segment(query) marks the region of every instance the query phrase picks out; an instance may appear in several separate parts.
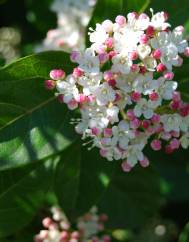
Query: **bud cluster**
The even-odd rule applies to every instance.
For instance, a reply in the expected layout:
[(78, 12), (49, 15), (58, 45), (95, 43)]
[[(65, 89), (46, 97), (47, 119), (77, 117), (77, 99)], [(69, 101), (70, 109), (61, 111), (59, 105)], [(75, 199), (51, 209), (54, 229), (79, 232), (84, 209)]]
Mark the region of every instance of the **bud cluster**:
[(178, 82), (174, 80), (174, 73), (173, 68), (182, 66), (184, 56), (189, 56), (189, 49), (187, 41), (183, 37), (184, 27), (180, 26), (171, 31), (167, 13), (163, 12), (159, 12), (154, 14), (152, 9), (152, 18), (145, 14), (129, 13), (126, 18), (123, 16), (117, 16), (114, 22), (106, 20), (101, 24), (96, 24), (96, 30), (91, 29), (89, 34), (90, 38), (91, 46), (82, 52), (73, 51), (71, 55), (71, 60), (78, 65), (71, 74), (66, 76), (63, 70), (52, 70), (50, 74), (51, 80), (46, 81), (46, 88), (51, 89), (57, 88), (56, 94), (59, 100), (67, 105), (70, 110), (80, 108), (81, 119), (71, 120), (75, 125), (76, 132), (82, 135), (82, 139), (91, 139), (83, 145), (90, 143), (93, 145), (87, 149), (98, 147), (100, 151), (100, 155), (106, 158), (110, 161), (115, 160), (122, 160), (122, 167), (125, 172), (129, 172), (138, 162), (143, 167), (149, 166), (149, 161), (143, 151), (146, 145), (150, 143), (151, 148), (155, 151), (159, 151), (164, 147), (166, 153), (170, 154), (181, 146), (188, 149), (189, 143), (189, 104), (183, 101), (180, 94), (177, 90)]
[(104, 224), (108, 219), (106, 214), (102, 214), (98, 215), (97, 212), (97, 208), (93, 207), (88, 213), (83, 216), (78, 218), (76, 224), (75, 230), (67, 219), (61, 209), (56, 207), (51, 208), (52, 214), (52, 218), (48, 217), (44, 218), (42, 222), (44, 229), (40, 231), (40, 233), (35, 236), (35, 242), (85, 242), (90, 240), (92, 242), (110, 242), (111, 239), (109, 235), (105, 233)]

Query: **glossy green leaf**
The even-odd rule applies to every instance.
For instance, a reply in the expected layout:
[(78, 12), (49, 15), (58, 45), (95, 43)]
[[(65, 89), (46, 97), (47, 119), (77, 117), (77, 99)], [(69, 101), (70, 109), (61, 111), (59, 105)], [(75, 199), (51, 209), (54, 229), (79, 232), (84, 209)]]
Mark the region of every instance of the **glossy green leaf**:
[(149, 219), (154, 215), (155, 215), (163, 201), (161, 194), (161, 190), (159, 184), (160, 179), (157, 173), (151, 168), (146, 168), (136, 167), (129, 173), (124, 173), (119, 166), (113, 178), (109, 187), (102, 197), (100, 202), (98, 206), (102, 212), (108, 214), (109, 218), (108, 225), (111, 228), (137, 228), (141, 226)]
[(4, 237), (17, 231), (28, 224), (41, 206), (42, 206), (47, 192), (50, 188), (52, 184), (53, 176), (53, 168), (56, 161), (51, 159), (44, 162), (35, 163), (31, 165), (20, 168), (13, 169), (8, 171), (1, 171), (0, 174), (1, 187), (0, 194), (0, 237)]
[(54, 188), (58, 197), (60, 203), (63, 209), (68, 216), (71, 220), (75, 219), (78, 215), (82, 215), (90, 209), (90, 207), (97, 203), (100, 198), (104, 192), (107, 188), (111, 179), (114, 169), (115, 163), (108, 162), (100, 157), (99, 152), (95, 149), (89, 151), (81, 146), (80, 142), (76, 142), (74, 145), (67, 149), (67, 151), (63, 153), (62, 159), (57, 166), (57, 170), (55, 176), (55, 181)]
[(48, 78), (49, 71), (54, 68), (63, 68), (68, 74), (72, 71), (73, 65), (69, 60), (69, 56), (66, 52), (46, 52), (26, 57), (19, 60), (12, 64), (0, 69), (0, 169), (12, 167), (33, 161), (39, 160), (62, 150), (72, 143), (75, 138), (75, 133), (72, 126), (69, 123), (71, 115), (67, 108), (63, 105), (59, 104), (55, 98), (53, 92), (48, 92), (44, 87), (44, 80)]

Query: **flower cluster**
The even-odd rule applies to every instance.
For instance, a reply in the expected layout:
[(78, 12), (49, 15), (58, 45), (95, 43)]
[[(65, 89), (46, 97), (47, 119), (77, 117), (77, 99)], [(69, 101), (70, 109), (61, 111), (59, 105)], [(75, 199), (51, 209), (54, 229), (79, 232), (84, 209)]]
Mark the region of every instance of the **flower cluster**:
[(76, 229), (73, 228), (70, 223), (65, 216), (61, 209), (53, 206), (52, 210), (52, 214), (53, 214), (52, 218), (46, 217), (42, 222), (43, 226), (45, 229), (40, 231), (40, 233), (35, 236), (35, 242), (83, 242), (87, 241), (98, 242), (111, 242), (111, 237), (105, 233), (104, 228), (104, 223), (108, 219), (106, 214), (97, 215), (97, 208), (93, 207), (88, 213), (83, 216), (78, 218), (76, 225)]
[(155, 151), (161, 150), (164, 145), (166, 153), (171, 153), (176, 150), (181, 146), (186, 149), (189, 145), (189, 104), (182, 101), (180, 93), (176, 91), (178, 84), (174, 79), (173, 67), (178, 67), (182, 65), (184, 56), (189, 56), (189, 49), (187, 41), (183, 39), (184, 27), (180, 26), (171, 31), (167, 13), (165, 12), (159, 12), (154, 14), (152, 9), (152, 18), (145, 14), (129, 13), (126, 18), (123, 16), (117, 16), (114, 22), (106, 20), (101, 24), (97, 24), (94, 31), (91, 27), (89, 35), (91, 46), (82, 52), (73, 51), (71, 55), (71, 60), (79, 65), (70, 74), (66, 76), (63, 70), (52, 70), (50, 73), (51, 80), (47, 80), (45, 83), (48, 89), (56, 88), (59, 100), (64, 103), (72, 110), (78, 108), (80, 109), (81, 119), (72, 120), (72, 123), (76, 123), (75, 130), (82, 135), (82, 139), (90, 139), (92, 145), (89, 149), (93, 147), (99, 147), (101, 155), (110, 161), (115, 160), (122, 160), (122, 167), (125, 172), (130, 171), (138, 162), (143, 167), (149, 166), (149, 161), (143, 151), (148, 142)]
[(44, 50), (53, 50), (51, 49), (60, 50), (64, 50), (69, 51), (75, 49), (84, 49), (84, 45), (85, 29), (90, 19), (92, 12), (94, 6), (97, 0), (54, 0), (53, 5), (52, 3), (51, 10), (57, 14), (57, 21), (58, 25), (56, 29), (52, 29), (48, 31), (47, 35), (42, 44), (37, 46), (36, 49), (37, 52)]

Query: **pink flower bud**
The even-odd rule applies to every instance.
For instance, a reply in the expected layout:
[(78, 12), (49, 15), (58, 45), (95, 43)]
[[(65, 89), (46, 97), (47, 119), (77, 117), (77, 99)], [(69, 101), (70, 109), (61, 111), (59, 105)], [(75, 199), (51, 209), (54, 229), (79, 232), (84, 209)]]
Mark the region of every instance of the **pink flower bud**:
[(71, 238), (74, 239), (79, 239), (80, 236), (78, 231), (73, 231), (71, 234)]
[(100, 135), (101, 133), (100, 129), (96, 127), (94, 127), (90, 130), (92, 130), (92, 134), (96, 136)]
[(150, 163), (147, 157), (146, 156), (143, 160), (139, 161), (140, 165), (145, 168), (146, 167), (148, 167)]
[(120, 94), (118, 93), (116, 93), (116, 96), (114, 102), (119, 102), (122, 98)]
[(144, 35), (141, 35), (140, 39), (140, 43), (143, 44), (147, 44), (149, 40), (149, 38), (146, 34), (142, 34)]
[(154, 92), (149, 95), (149, 99), (152, 101), (157, 101), (159, 97), (158, 93)]
[(180, 55), (177, 59), (177, 64), (176, 65), (177, 67), (181, 67), (183, 64), (183, 58), (181, 58)]
[(78, 106), (78, 104), (76, 100), (73, 99), (67, 103), (68, 108), (71, 110), (73, 110), (77, 108)]
[(102, 239), (103, 241), (104, 242), (110, 242), (111, 240), (111, 239), (109, 235), (104, 235)]
[(46, 80), (45, 83), (45, 88), (49, 90), (53, 90), (55, 88), (56, 84), (56, 82), (52, 80)]
[(156, 139), (152, 141), (151, 144), (151, 148), (155, 151), (159, 151), (161, 148), (161, 141), (157, 139)]
[(177, 139), (175, 138), (171, 140), (170, 145), (173, 150), (178, 149), (180, 146), (180, 141)]
[(117, 86), (116, 85), (116, 80), (114, 79), (110, 79), (109, 81), (108, 79), (108, 84), (113, 87)]
[(135, 102), (138, 102), (141, 98), (141, 93), (137, 92), (133, 92), (131, 95), (131, 100)]
[(105, 128), (104, 131), (104, 137), (111, 137), (112, 135), (112, 129), (110, 128)]
[(139, 66), (137, 64), (133, 64), (131, 67), (131, 71), (134, 72), (138, 72), (139, 70)]
[(157, 72), (162, 72), (166, 70), (166, 66), (162, 63), (158, 64), (156, 68)]
[(164, 74), (164, 78), (168, 80), (172, 80), (174, 77), (174, 73), (172, 72), (167, 72)]
[(130, 121), (130, 125), (132, 129), (138, 129), (140, 127), (141, 123), (139, 119), (135, 118), (134, 119)]
[(161, 55), (162, 54), (160, 49), (156, 49), (152, 54), (152, 57), (156, 59), (160, 59)]
[(102, 157), (106, 157), (107, 154), (107, 150), (103, 149), (100, 149), (100, 154)]
[(139, 17), (137, 13), (136, 12), (132, 12), (128, 14), (128, 18), (135, 19), (137, 19)]
[(108, 61), (109, 57), (110, 56), (106, 53), (100, 53), (102, 54), (98, 54), (100, 55), (98, 56), (101, 64), (103, 64)]
[(149, 128), (150, 124), (150, 121), (148, 120), (143, 120), (142, 123), (142, 127), (145, 129)]
[(107, 81), (111, 79), (113, 79), (113, 73), (111, 71), (108, 71), (104, 72), (104, 79)]
[(106, 20), (102, 22), (102, 26), (107, 33), (108, 33), (112, 32), (113, 28), (113, 24), (112, 21), (108, 20)]
[(132, 168), (127, 162), (128, 161), (124, 161), (123, 163), (122, 161), (121, 167), (122, 165), (122, 170), (125, 172), (130, 172)]
[(64, 79), (65, 75), (65, 72), (61, 69), (55, 69), (50, 71), (50, 76), (52, 79), (57, 80)]
[(129, 53), (129, 56), (131, 60), (136, 60), (138, 57), (138, 55), (136, 51), (133, 51)]
[(80, 56), (80, 52), (78, 51), (72, 51), (72, 52), (70, 56), (71, 61), (73, 62), (77, 62), (78, 57)]
[(162, 12), (164, 13), (164, 17), (165, 21), (167, 21), (169, 17), (169, 14), (166, 12)]
[(78, 67), (74, 68), (73, 72), (73, 76), (76, 78), (83, 76), (84, 72), (79, 68)]
[(145, 74), (146, 72), (146, 67), (144, 66), (140, 66), (140, 70), (138, 71), (142, 74)]
[(146, 31), (147, 36), (149, 37), (153, 37), (155, 33), (155, 30), (153, 26), (148, 26), (147, 30)]
[(139, 19), (143, 20), (144, 19), (148, 19), (148, 17), (145, 13), (141, 13), (138, 18)]
[(167, 145), (165, 148), (165, 153), (168, 154), (172, 154), (174, 150), (172, 148), (170, 145)]
[(49, 228), (49, 227), (53, 222), (51, 218), (47, 217), (43, 219), (42, 223), (45, 228)]
[(175, 29), (176, 31), (181, 32), (183, 33), (185, 29), (184, 30), (184, 26), (180, 25), (181, 26), (177, 26)]
[(187, 57), (189, 57), (189, 47), (186, 47), (184, 51), (184, 55)]
[(60, 238), (60, 242), (66, 241), (69, 237), (69, 235), (67, 231), (63, 231), (62, 233), (61, 231)]
[(121, 26), (124, 26), (126, 23), (126, 18), (124, 16), (120, 15), (118, 15), (115, 20), (115, 22)]
[(109, 38), (105, 41), (105, 46), (106, 44), (107, 48), (112, 49), (113, 47), (113, 38)]
[(57, 97), (59, 102), (62, 103), (64, 103), (64, 95), (63, 94), (59, 94)]
[(112, 59), (116, 54), (116, 52), (115, 51), (111, 51), (107, 54), (109, 54), (109, 59), (112, 60)]
[(180, 105), (180, 101), (172, 101), (170, 104), (170, 108), (174, 110), (175, 110), (179, 109)]
[(180, 92), (176, 91), (174, 92), (173, 93), (173, 98), (172, 96), (173, 100), (173, 101), (180, 102), (181, 100), (181, 96)]
[(154, 114), (151, 119), (152, 122), (155, 123), (159, 123), (160, 121), (160, 115), (156, 114)]
[(126, 114), (128, 119), (131, 121), (135, 119), (135, 115), (133, 110), (131, 109), (129, 109)]

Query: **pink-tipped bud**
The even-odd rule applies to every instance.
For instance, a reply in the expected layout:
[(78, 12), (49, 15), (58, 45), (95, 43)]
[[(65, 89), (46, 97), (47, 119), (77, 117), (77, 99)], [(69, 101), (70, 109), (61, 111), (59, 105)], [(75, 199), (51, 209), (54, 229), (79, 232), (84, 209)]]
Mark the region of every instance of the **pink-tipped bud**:
[(99, 128), (95, 127), (94, 126), (91, 130), (93, 135), (97, 136), (101, 134), (101, 132)]
[(138, 18), (139, 19), (143, 20), (144, 19), (148, 19), (148, 18), (147, 14), (143, 13), (141, 13)]
[(113, 38), (108, 38), (107, 40), (106, 38), (105, 45), (108, 47), (106, 48), (112, 49), (113, 47)]
[(42, 223), (45, 228), (49, 228), (49, 227), (53, 222), (51, 218), (47, 217), (43, 219)]
[(139, 161), (140, 165), (145, 168), (149, 166), (150, 163), (147, 157), (143, 158), (145, 159)]
[(152, 57), (156, 59), (160, 59), (160, 58), (162, 54), (160, 49), (156, 49), (154, 52), (153, 50)]
[(81, 103), (87, 102), (87, 96), (86, 96), (83, 94), (79, 94), (76, 99), (77, 102), (83, 104)]
[(170, 104), (170, 108), (173, 110), (178, 110), (180, 106), (180, 101), (172, 101)]
[(45, 83), (45, 88), (48, 90), (53, 90), (55, 88), (56, 84), (56, 82), (52, 80), (46, 80)]
[(77, 108), (78, 106), (78, 104), (76, 100), (73, 99), (67, 103), (68, 108), (71, 110), (73, 110)]
[(129, 55), (130, 59), (134, 61), (135, 60), (138, 58), (138, 55), (136, 51), (133, 51), (129, 53)]
[(128, 119), (131, 121), (135, 119), (136, 118), (133, 110), (131, 109), (129, 109), (126, 114)]
[(64, 79), (65, 75), (65, 72), (61, 69), (55, 69), (50, 71), (50, 76), (52, 79), (57, 80)]
[(161, 119), (160, 115), (156, 114), (154, 114), (151, 119), (152, 122), (155, 123), (159, 123), (160, 121), (160, 117)]
[(102, 26), (107, 33), (109, 33), (113, 31), (113, 24), (111, 20), (106, 20), (102, 22)]
[(137, 64), (133, 64), (131, 67), (131, 71), (134, 72), (138, 72), (140, 70), (138, 65)]
[(107, 62), (109, 58), (109, 55), (106, 53), (100, 53), (102, 54), (98, 54), (100, 55), (98, 56), (101, 64), (103, 64)]
[(104, 79), (107, 81), (111, 79), (113, 79), (113, 73), (111, 71), (108, 71), (104, 72)]
[(108, 84), (113, 87), (117, 86), (116, 85), (116, 80), (114, 79), (110, 79), (109, 81), (108, 79)]
[(140, 127), (141, 123), (141, 122), (138, 118), (134, 118), (134, 119), (130, 121), (130, 125), (132, 129), (138, 129)]
[(120, 15), (118, 15), (115, 20), (115, 22), (121, 26), (124, 26), (126, 23), (126, 18), (124, 16)]
[(149, 37), (153, 37), (155, 33), (155, 30), (153, 26), (148, 26), (147, 30), (146, 31), (147, 36)]
[(170, 145), (173, 150), (178, 149), (179, 149), (180, 145), (180, 141), (177, 139), (175, 138), (171, 140)]
[(142, 122), (142, 126), (144, 129), (148, 129), (150, 125), (150, 121), (148, 120), (143, 120)]
[(104, 131), (104, 137), (111, 137), (112, 135), (112, 129), (110, 128), (105, 128)]
[(140, 70), (138, 71), (142, 74), (145, 74), (147, 70), (145, 66), (140, 66)]
[(135, 102), (138, 102), (141, 98), (141, 93), (137, 92), (133, 92), (131, 95), (131, 100)]
[(116, 96), (114, 102), (119, 102), (122, 98), (122, 96), (118, 93), (116, 93)]
[(116, 52), (115, 51), (111, 51), (107, 54), (109, 55), (109, 59), (112, 60), (112, 59), (116, 54)]
[(80, 52), (78, 51), (72, 51), (72, 52), (70, 56), (71, 61), (73, 62), (77, 62), (78, 57), (80, 56)]
[(167, 72), (164, 74), (164, 78), (167, 80), (172, 80), (174, 77), (174, 73), (172, 72)]
[(78, 231), (73, 231), (71, 234), (71, 238), (74, 239), (79, 239), (80, 236)]
[(61, 231), (60, 238), (60, 242), (62, 242), (66, 241), (69, 237), (69, 235), (67, 231), (63, 231), (62, 233)]
[(151, 147), (154, 151), (158, 151), (161, 150), (161, 141), (157, 139), (153, 140), (151, 143)]
[(184, 26), (180, 25), (181, 26), (177, 26), (175, 29), (175, 31), (182, 32), (183, 33), (185, 29), (184, 30)]
[(102, 157), (106, 157), (106, 156), (108, 152), (108, 151), (104, 149), (100, 149), (100, 154)]
[(167, 12), (163, 12), (164, 17), (165, 21), (167, 21), (169, 17), (169, 14)]
[(132, 12), (127, 15), (129, 19), (138, 19), (139, 16), (137, 12)]
[(147, 44), (149, 40), (149, 37), (145, 34), (143, 34), (140, 38), (140, 43), (143, 44)]
[(165, 153), (168, 154), (172, 154), (174, 151), (170, 145), (167, 145), (165, 148)]
[(187, 57), (189, 57), (189, 47), (186, 47), (184, 51), (184, 55)]
[(122, 162), (121, 166), (123, 171), (126, 172), (130, 172), (132, 168), (127, 162), (128, 161), (123, 161), (125, 162)]
[(154, 92), (149, 95), (149, 99), (152, 101), (157, 101), (159, 97), (158, 93)]
[(84, 72), (79, 68), (78, 67), (74, 68), (73, 72), (73, 76), (76, 78), (83, 76)]
[(157, 72), (160, 72), (158, 73), (165, 71), (166, 70), (166, 66), (162, 63), (158, 64), (156, 68)]

